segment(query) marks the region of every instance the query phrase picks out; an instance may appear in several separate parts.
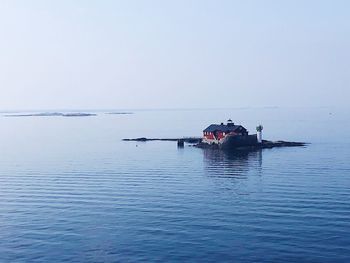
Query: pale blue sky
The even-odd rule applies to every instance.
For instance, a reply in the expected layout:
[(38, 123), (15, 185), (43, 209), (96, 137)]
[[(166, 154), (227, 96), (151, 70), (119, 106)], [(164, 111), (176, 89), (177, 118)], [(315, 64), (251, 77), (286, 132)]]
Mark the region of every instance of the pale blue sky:
[(138, 0), (111, 1), (45, 0), (0, 0), (0, 110), (20, 109), (165, 108), (188, 108), (270, 106), (347, 106), (350, 97), (350, 1), (277, 0), (273, 1), (193, 0)]

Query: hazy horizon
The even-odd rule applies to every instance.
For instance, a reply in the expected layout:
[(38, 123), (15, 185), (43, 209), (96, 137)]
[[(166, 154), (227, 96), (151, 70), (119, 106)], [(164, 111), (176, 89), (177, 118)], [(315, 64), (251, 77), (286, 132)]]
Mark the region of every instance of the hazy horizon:
[(0, 34), (2, 38), (0, 45), (0, 84), (1, 90), (0, 111), (26, 110), (83, 109), (176, 109), (266, 107), (348, 107), (350, 76), (350, 20), (348, 16), (350, 2), (346, 1), (235, 1), (127, 1), (70, 1), (48, 2), (41, 0), (27, 2), (16, 0), (12, 1), (0, 1)]
[(133, 113), (133, 111), (182, 111), (219, 110), (241, 110), (264, 109), (316, 109), (341, 110), (343, 109), (349, 111), (350, 107), (346, 105), (342, 106), (258, 106), (224, 107), (177, 107), (161, 108), (163, 107), (155, 108), (157, 107), (151, 108), (115, 108), (27, 108), (5, 109), (0, 109), (0, 113), (9, 113), (32, 112), (41, 113), (50, 112), (48, 113), (55, 112), (106, 112), (110, 111), (121, 112), (128, 112)]

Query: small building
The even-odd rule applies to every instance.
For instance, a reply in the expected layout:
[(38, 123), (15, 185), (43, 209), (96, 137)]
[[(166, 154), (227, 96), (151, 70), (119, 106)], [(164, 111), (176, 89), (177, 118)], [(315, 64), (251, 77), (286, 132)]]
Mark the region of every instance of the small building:
[(220, 144), (224, 141), (226, 137), (243, 136), (248, 136), (248, 132), (247, 129), (240, 125), (236, 125), (229, 119), (225, 125), (224, 123), (218, 124), (212, 124), (206, 128), (203, 132), (203, 141), (204, 143), (213, 144)]

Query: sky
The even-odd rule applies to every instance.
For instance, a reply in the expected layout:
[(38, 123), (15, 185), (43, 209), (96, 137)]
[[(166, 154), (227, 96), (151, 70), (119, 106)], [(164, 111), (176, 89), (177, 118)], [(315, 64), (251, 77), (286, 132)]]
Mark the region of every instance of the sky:
[(0, 110), (33, 109), (138, 109), (183, 108), (267, 107), (274, 106), (303, 107), (348, 106), (350, 95), (350, 1), (332, 0), (325, 1), (319, 0), (255, 0), (236, 1), (232, 0), (122, 0), (61, 0), (57, 1), (37, 0), (0, 0)]

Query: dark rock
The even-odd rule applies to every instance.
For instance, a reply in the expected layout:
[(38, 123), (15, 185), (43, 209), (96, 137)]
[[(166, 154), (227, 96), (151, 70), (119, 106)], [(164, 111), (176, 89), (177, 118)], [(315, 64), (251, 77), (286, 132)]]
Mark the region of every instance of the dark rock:
[[(191, 144), (195, 144), (193, 146), (198, 148), (209, 149), (220, 149), (220, 146), (217, 144), (210, 144), (204, 143), (202, 142), (202, 138), (198, 137), (178, 138), (151, 138), (139, 137), (141, 138), (129, 139), (123, 139), (123, 141), (136, 141), (140, 142), (155, 141), (174, 141), (187, 143)], [(303, 142), (299, 142), (277, 141), (273, 141), (263, 140), (261, 144), (258, 144), (250, 146), (245, 146), (235, 147), (228, 150), (255, 150), (271, 148), (280, 147), (298, 147), (305, 146), (308, 144)]]
[(137, 141), (141, 142), (152, 141), (180, 141), (180, 140), (186, 143), (193, 144), (200, 143), (202, 139), (202, 138), (197, 137), (179, 138), (150, 138), (140, 137), (142, 138), (128, 139), (123, 139), (123, 141)]
[[(270, 148), (281, 147), (296, 147), (305, 146), (308, 144), (306, 143), (302, 142), (298, 142), (278, 141), (274, 141), (276, 142), (264, 140), (261, 144), (257, 144), (252, 146), (243, 146), (232, 148), (232, 150), (253, 150)], [(219, 145), (215, 144), (213, 144), (201, 143), (203, 142), (196, 144), (195, 147), (208, 149), (212, 148), (213, 149), (220, 149)]]

